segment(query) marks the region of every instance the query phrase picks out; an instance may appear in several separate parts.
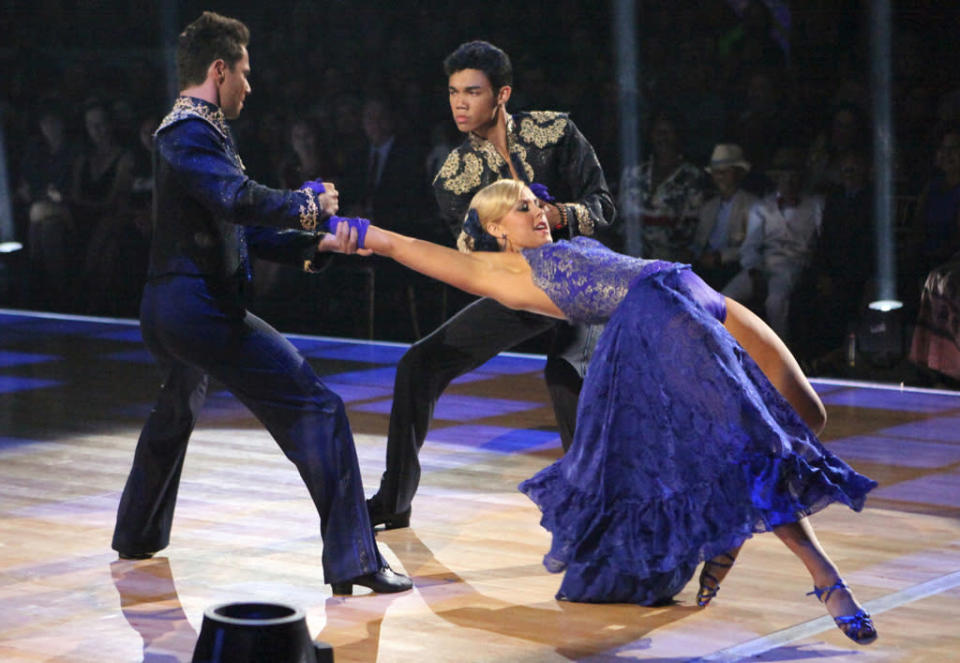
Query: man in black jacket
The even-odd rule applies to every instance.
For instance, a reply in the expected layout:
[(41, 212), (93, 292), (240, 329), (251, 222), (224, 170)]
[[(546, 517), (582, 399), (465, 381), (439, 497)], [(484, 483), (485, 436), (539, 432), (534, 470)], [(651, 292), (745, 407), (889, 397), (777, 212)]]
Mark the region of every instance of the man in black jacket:
[[(565, 113), (538, 111), (507, 114), (506, 105), (512, 90), (512, 66), (506, 53), (485, 41), (463, 43), (445, 61), (451, 112), (459, 130), (468, 135), (466, 141), (449, 155), (434, 181), (434, 191), (443, 217), (454, 236), (458, 235), (472, 196), (483, 187), (499, 179), (512, 178), (545, 185), (555, 200), (548, 208), (548, 218), (558, 238), (592, 234), (611, 223), (615, 214), (612, 198), (593, 148)], [(437, 399), (452, 380), (484, 363), (499, 353), (548, 330), (557, 331), (544, 371), (565, 450), (573, 439), (577, 401), (585, 369), (600, 331), (597, 326), (573, 326), (542, 316), (509, 309), (486, 297), (476, 301), (408, 350), (398, 364), (387, 444), (386, 467), (378, 493), (367, 501), (372, 525), (383, 524), (387, 529), (408, 526), (411, 501), (421, 478), (418, 453), (424, 441)]]
[(356, 452), (341, 398), (327, 388), (292, 344), (269, 325), (243, 308), (241, 290), (248, 277), (248, 247), (263, 257), (310, 266), (318, 251), (356, 250), (356, 237), (346, 238), (342, 224), (335, 235), (318, 233), (322, 223), (338, 209), (338, 193), (329, 183), (308, 182), (298, 191), (268, 189), (247, 178), (225, 119), (236, 119), (249, 92), (248, 29), (240, 22), (207, 11), (181, 34), (177, 54), (181, 94), (156, 133), (154, 224), (148, 279), (141, 305), (141, 329), (145, 342), (161, 368), (163, 379), (159, 397), (141, 433), (132, 467), (120, 502), (112, 546), (122, 558), (143, 559), (168, 545), (181, 469), (189, 438), (203, 403), (210, 374), (221, 382), (264, 424), (302, 476), (320, 516), (325, 580), (333, 585), (333, 593), (350, 593), (355, 583), (382, 593), (410, 589), (410, 579), (392, 572), (379, 555), (366, 513)]

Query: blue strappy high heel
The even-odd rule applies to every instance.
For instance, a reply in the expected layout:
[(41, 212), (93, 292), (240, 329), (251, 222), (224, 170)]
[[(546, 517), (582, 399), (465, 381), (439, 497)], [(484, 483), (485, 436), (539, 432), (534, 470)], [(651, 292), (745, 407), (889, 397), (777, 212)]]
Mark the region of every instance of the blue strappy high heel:
[[(835, 617), (834, 620), (838, 628), (853, 641), (862, 645), (870, 644), (877, 639), (878, 635), (869, 613), (860, 608), (855, 614), (851, 615)], [(838, 589), (850, 589), (842, 579), (833, 585), (822, 588), (814, 587), (812, 592), (807, 593), (807, 595), (815, 595), (819, 601), (825, 605), (834, 591)]]
[[(707, 570), (709, 566), (724, 568), (731, 568), (735, 562), (735, 557), (728, 552), (719, 554), (710, 560), (705, 561), (703, 568), (699, 577), (699, 588), (696, 596), (697, 604), (701, 608), (706, 607), (717, 594), (719, 590), (721, 580)], [(725, 558), (730, 562), (718, 561), (716, 561)]]

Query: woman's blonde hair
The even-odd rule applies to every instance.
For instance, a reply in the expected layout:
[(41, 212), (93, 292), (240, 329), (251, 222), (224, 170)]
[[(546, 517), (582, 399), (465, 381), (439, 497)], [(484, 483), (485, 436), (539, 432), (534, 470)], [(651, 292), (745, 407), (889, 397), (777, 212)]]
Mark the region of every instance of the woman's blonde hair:
[[(483, 240), (481, 233), (486, 233), (487, 225), (497, 222), (507, 214), (520, 199), (526, 184), (520, 180), (504, 179), (489, 184), (474, 195), (470, 203), (467, 215), (464, 220), (464, 227), (459, 236), (457, 243), (458, 249), (462, 252), (468, 253), (478, 250), (483, 250), (480, 245), (487, 244)], [(469, 219), (471, 211), (475, 211), (478, 221), (477, 228)]]

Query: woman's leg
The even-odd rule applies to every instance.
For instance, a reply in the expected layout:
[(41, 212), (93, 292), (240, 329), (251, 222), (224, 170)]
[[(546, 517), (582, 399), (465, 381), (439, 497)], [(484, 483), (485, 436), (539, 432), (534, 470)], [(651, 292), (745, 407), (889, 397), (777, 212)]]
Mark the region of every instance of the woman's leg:
[(755, 361), (767, 377), (813, 431), (819, 434), (826, 422), (826, 412), (822, 403), (802, 371), (798, 363), (784, 343), (769, 326), (747, 308), (731, 299), (726, 298), (727, 314), (724, 326)]
[[(776, 527), (773, 531), (785, 544), (805, 565), (813, 580), (814, 588), (821, 590), (817, 598), (821, 597), (829, 614), (835, 618), (851, 617), (861, 613), (862, 608), (849, 588), (844, 585), (834, 587), (842, 581), (838, 569), (823, 549), (814, 532), (812, 526), (807, 518), (802, 518), (798, 521)], [(876, 631), (864, 612), (867, 621), (852, 621), (845, 625), (838, 621), (838, 627), (847, 635), (856, 641), (865, 644), (872, 641), (876, 636)]]

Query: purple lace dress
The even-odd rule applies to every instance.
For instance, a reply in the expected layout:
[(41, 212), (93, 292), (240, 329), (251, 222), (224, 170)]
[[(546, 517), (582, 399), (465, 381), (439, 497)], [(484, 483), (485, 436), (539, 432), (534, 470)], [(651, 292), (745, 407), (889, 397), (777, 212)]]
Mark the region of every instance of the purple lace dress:
[(825, 448), (722, 325), (725, 314), (724, 300), (682, 264), (634, 259), (612, 252), (594, 240), (578, 237), (523, 252), (533, 269), (534, 281), (573, 322), (608, 322), (587, 372), (580, 399), (574, 444), (564, 457), (519, 486), (542, 510), (542, 524), (554, 537), (543, 564), (552, 572), (566, 572), (557, 597), (573, 601), (652, 604), (672, 598), (689, 581), (699, 562), (735, 547), (751, 536), (839, 502), (859, 511), (875, 482), (859, 474)]

